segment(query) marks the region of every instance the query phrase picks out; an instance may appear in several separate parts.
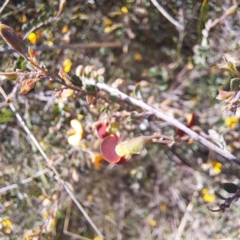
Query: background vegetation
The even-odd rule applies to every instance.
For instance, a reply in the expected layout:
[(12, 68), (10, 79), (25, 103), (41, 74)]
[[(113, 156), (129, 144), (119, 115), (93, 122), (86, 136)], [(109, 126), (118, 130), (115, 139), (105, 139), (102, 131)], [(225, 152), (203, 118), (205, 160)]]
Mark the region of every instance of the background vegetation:
[[(133, 97), (136, 86), (141, 86), (141, 91), (135, 91), (136, 97), (187, 124), (190, 114), (194, 113), (199, 131), (220, 146), (224, 146), (240, 159), (239, 126), (238, 119), (220, 111), (226, 104), (216, 99), (219, 89), (229, 90), (230, 74), (222, 71), (218, 66), (226, 54), (238, 60), (239, 52), (239, 11), (228, 11), (236, 2), (228, 0), (220, 1), (188, 1), (158, 0), (162, 7), (183, 26), (184, 30), (179, 29), (161, 14), (151, 0), (137, 0), (113, 1), (109, 0), (41, 1), (30, 1), (12, 0), (1, 2), (1, 22), (14, 28), (25, 47), (33, 45), (37, 52), (37, 57), (55, 77), (61, 67), (72, 76), (78, 65), (93, 66), (101, 73), (101, 80)], [(35, 88), (26, 95), (19, 94), (22, 79), (15, 81), (5, 79), (0, 82), (5, 92), (10, 95), (12, 102), (64, 180), (68, 183), (77, 198), (106, 239), (239, 239), (239, 202), (234, 203), (225, 213), (211, 212), (210, 209), (217, 209), (223, 200), (218, 198), (219, 193), (226, 198), (232, 195), (222, 189), (222, 183), (227, 182), (239, 183), (239, 166), (230, 163), (195, 141), (179, 142), (170, 148), (166, 145), (152, 144), (139, 155), (134, 155), (126, 164), (113, 166), (104, 161), (99, 160), (99, 140), (92, 126), (97, 121), (107, 116), (115, 118), (121, 125), (121, 139), (127, 139), (142, 135), (150, 135), (160, 130), (168, 136), (175, 134), (176, 130), (166, 122), (158, 121), (146, 115), (130, 118), (128, 113), (137, 110), (133, 106), (111, 102), (106, 93), (102, 93), (109, 101), (98, 98), (95, 106), (88, 104), (84, 96), (71, 96), (65, 99), (55, 97), (55, 90), (59, 85), (46, 81), (38, 82)], [(41, 239), (82, 239), (100, 239), (82, 214), (72, 202), (62, 186), (58, 183), (39, 152), (19, 124), (4, 98), (0, 96), (0, 203), (1, 239)], [(0, 39), (0, 68), (3, 73), (8, 69), (18, 69), (27, 70), (29, 66), (24, 59), (7, 48), (4, 40)], [(81, 144), (77, 147), (71, 146), (68, 142), (71, 119), (78, 119), (83, 129)], [(211, 28), (206, 29), (207, 20), (217, 20)]]

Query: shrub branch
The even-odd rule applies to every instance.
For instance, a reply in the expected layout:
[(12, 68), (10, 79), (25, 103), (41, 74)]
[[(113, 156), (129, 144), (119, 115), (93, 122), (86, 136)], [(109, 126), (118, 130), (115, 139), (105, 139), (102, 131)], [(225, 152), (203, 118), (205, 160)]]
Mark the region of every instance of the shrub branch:
[(232, 161), (240, 165), (240, 159), (237, 158), (226, 149), (219, 148), (219, 147), (198, 134), (189, 128), (187, 127), (176, 119), (169, 116), (165, 114), (160, 110), (158, 110), (141, 101), (131, 97), (122, 92), (103, 83), (97, 83), (96, 85), (98, 89), (107, 92), (111, 95), (118, 99), (137, 107), (141, 108), (145, 111), (150, 112), (156, 116), (157, 118), (162, 120), (183, 131), (187, 134), (195, 141), (199, 142), (206, 147), (211, 150), (219, 154), (224, 157), (230, 161)]

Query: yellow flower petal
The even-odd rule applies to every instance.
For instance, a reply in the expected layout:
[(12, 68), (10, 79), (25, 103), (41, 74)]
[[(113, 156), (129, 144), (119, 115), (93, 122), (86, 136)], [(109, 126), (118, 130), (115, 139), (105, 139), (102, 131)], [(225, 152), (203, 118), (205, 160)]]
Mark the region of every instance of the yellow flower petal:
[(102, 240), (102, 238), (98, 236), (96, 238), (95, 236), (93, 240)]
[(19, 21), (22, 23), (23, 23), (27, 22), (27, 18), (25, 14), (24, 14), (20, 17)]
[(105, 162), (104, 157), (103, 159), (102, 155), (95, 155), (95, 158), (93, 159), (94, 161), (94, 167), (98, 170), (100, 167), (101, 162)]
[(64, 25), (62, 29), (62, 32), (63, 34), (68, 32), (68, 26), (66, 25)]
[(11, 228), (8, 227), (4, 229), (4, 231), (6, 234), (10, 234), (12, 232)]
[(164, 212), (166, 212), (168, 208), (168, 206), (164, 203), (163, 202), (160, 206), (160, 209)]
[(203, 188), (201, 192), (202, 194), (203, 195), (204, 195), (208, 193), (208, 189), (204, 188), (204, 190)]
[(81, 134), (83, 133), (83, 128), (80, 122), (81, 121), (79, 121), (76, 119), (72, 119), (70, 122), (71, 127), (77, 132)]
[(210, 203), (210, 202), (214, 202), (215, 200), (215, 196), (211, 194), (205, 194), (203, 197), (204, 201)]
[(235, 129), (236, 128), (239, 121), (239, 119), (235, 116), (231, 116), (233, 117), (226, 118), (225, 121), (226, 126), (232, 128), (230, 129)]
[(220, 173), (222, 169), (222, 164), (219, 162), (215, 161), (211, 161), (210, 164), (212, 165), (213, 169), (216, 174)]
[(80, 145), (81, 137), (80, 135), (76, 133), (77, 134), (68, 137), (68, 143), (73, 146), (79, 146)]
[(219, 174), (221, 172), (221, 168), (215, 167), (213, 168), (215, 169), (213, 169), (216, 174)]
[(112, 24), (112, 23), (111, 19), (107, 18), (104, 20), (104, 26), (111, 26)]
[(43, 218), (45, 219), (48, 218), (49, 214), (48, 210), (47, 212), (46, 210), (43, 214)]
[(134, 59), (137, 61), (141, 61), (142, 59), (142, 55), (137, 53), (135, 54), (134, 55)]
[(70, 123), (71, 127), (75, 130), (75, 134), (72, 135), (68, 137), (68, 143), (73, 146), (79, 146), (83, 135), (83, 128), (81, 124), (77, 119), (72, 119)]
[(152, 219), (153, 220), (149, 220), (151, 221), (149, 222), (152, 227), (155, 227), (157, 223), (156, 220)]
[(69, 59), (68, 59), (64, 60), (64, 61), (62, 65), (63, 65), (64, 72), (68, 73), (71, 69), (72, 63), (73, 62)]
[(47, 44), (48, 46), (52, 46), (53, 44), (53, 42), (52, 41), (48, 41)]
[(34, 45), (36, 45), (37, 41), (37, 35), (34, 33), (30, 33), (28, 36), (28, 40)]
[(10, 227), (11, 229), (12, 225), (12, 222), (8, 219), (2, 221), (2, 226), (5, 227)]
[(122, 6), (121, 11), (126, 14), (127, 12), (128, 14), (128, 10), (127, 7), (123, 7)]

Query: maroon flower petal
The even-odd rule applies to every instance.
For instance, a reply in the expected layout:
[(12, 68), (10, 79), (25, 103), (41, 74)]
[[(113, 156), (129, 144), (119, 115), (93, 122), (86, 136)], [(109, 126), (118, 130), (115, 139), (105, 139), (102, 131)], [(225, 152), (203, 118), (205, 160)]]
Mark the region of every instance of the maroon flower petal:
[(108, 136), (111, 135), (107, 132), (107, 128), (108, 126), (104, 124), (99, 124), (97, 127), (97, 133), (100, 140), (102, 140)]
[(115, 149), (118, 143), (118, 138), (116, 136), (112, 135), (109, 136), (103, 139), (100, 146), (100, 151), (102, 155), (105, 160), (111, 163), (116, 163), (120, 161), (121, 160), (121, 156), (117, 155), (117, 152), (116, 154)]
[(121, 165), (125, 163), (129, 160), (129, 158), (121, 157), (121, 158), (118, 162), (114, 163), (117, 165)]

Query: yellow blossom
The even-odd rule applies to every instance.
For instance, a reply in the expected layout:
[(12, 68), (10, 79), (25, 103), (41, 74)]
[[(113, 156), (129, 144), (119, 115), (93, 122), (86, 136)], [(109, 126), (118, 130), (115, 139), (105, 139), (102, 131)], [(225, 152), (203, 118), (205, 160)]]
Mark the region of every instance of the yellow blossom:
[(12, 223), (9, 219), (5, 219), (7, 220), (3, 220), (1, 223), (4, 231), (4, 233), (9, 234), (12, 232)]
[(141, 61), (142, 59), (142, 55), (138, 53), (134, 54), (134, 59), (137, 61)]
[(46, 210), (43, 214), (43, 218), (45, 219), (48, 218), (49, 214), (48, 210), (47, 212)]
[(215, 195), (209, 193), (208, 189), (204, 188), (201, 192), (203, 196), (203, 200), (208, 203), (216, 201), (215, 200)]
[(64, 61), (62, 65), (63, 65), (64, 72), (68, 73), (71, 69), (72, 63), (73, 62), (69, 59), (68, 59), (64, 60)]
[(112, 24), (112, 23), (111, 19), (107, 18), (104, 20), (104, 26), (111, 26)]
[(160, 206), (160, 209), (164, 212), (166, 212), (168, 208), (166, 204), (164, 203), (163, 202)]
[(121, 12), (125, 13), (124, 14), (128, 13), (128, 11), (127, 7), (122, 7), (121, 10)]
[(99, 154), (95, 155), (94, 160), (93, 158), (94, 163), (94, 167), (98, 170), (100, 167), (100, 165), (102, 162), (106, 162), (105, 161), (102, 155), (97, 155)]
[(19, 21), (22, 23), (23, 23), (27, 22), (27, 18), (25, 14), (24, 14), (20, 17)]
[(47, 44), (48, 46), (52, 46), (53, 44), (53, 42), (52, 41), (48, 41)]
[(102, 238), (98, 236), (97, 236), (92, 239), (94, 240), (102, 240)]
[(62, 32), (63, 34), (68, 32), (68, 25), (64, 25), (62, 29)]
[(190, 70), (192, 70), (194, 67), (193, 63), (191, 62), (193, 61), (189, 61), (187, 65), (187, 69)]
[(156, 220), (152, 219), (153, 220), (150, 220), (149, 224), (153, 227), (155, 227), (157, 223)]
[(201, 192), (202, 194), (203, 195), (204, 195), (208, 193), (208, 189), (204, 188), (204, 190), (203, 188)]
[(226, 118), (225, 121), (226, 126), (232, 128), (230, 129), (235, 129), (236, 128), (239, 121), (239, 119), (235, 116), (231, 116), (233, 117)]
[(68, 133), (70, 136), (68, 138), (68, 143), (73, 146), (79, 146), (83, 135), (83, 128), (79, 120), (78, 119), (74, 119), (72, 120), (71, 120), (70, 124), (74, 131), (70, 132), (72, 133), (68, 132)]
[(78, 113), (77, 118), (80, 120), (84, 118), (84, 115), (80, 114), (79, 115)]
[(204, 201), (210, 203), (210, 202), (214, 202), (215, 200), (215, 196), (211, 194), (205, 194), (203, 197)]
[(91, 194), (87, 196), (87, 200), (90, 202), (94, 201), (93, 200), (93, 196)]
[(33, 32), (28, 35), (28, 40), (34, 45), (36, 45), (37, 41), (37, 35)]
[(219, 162), (215, 161), (211, 161), (210, 164), (212, 165), (213, 169), (216, 174), (220, 173), (222, 169), (222, 164)]

